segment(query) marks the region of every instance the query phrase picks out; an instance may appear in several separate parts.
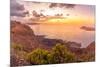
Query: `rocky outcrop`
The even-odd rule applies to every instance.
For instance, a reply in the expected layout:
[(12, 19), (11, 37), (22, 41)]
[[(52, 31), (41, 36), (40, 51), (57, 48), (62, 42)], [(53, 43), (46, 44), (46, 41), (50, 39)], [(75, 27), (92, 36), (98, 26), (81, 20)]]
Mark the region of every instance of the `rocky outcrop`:
[(73, 42), (70, 41), (65, 44), (67, 44), (69, 48), (80, 48), (81, 47), (81, 43)]
[(93, 51), (91, 52), (95, 51), (95, 42), (94, 41), (88, 45), (86, 49), (89, 51)]
[(26, 51), (30, 51), (34, 49), (35, 48), (39, 47), (39, 44), (37, 38), (35, 36), (33, 30), (32, 32), (32, 28), (31, 30), (30, 27), (26, 25), (16, 21), (12, 21), (11, 24), (11, 43), (13, 43), (20, 44), (24, 46), (24, 50)]
[(86, 52), (87, 50), (87, 53), (91, 54), (95, 54), (95, 41), (94, 41), (88, 45), (85, 50)]
[[(11, 54), (10, 59), (11, 67), (20, 66), (26, 65), (30, 65), (30, 63), (26, 61), (25, 57), (24, 59), (25, 52), (23, 51), (18, 51), (14, 49), (11, 49)], [(23, 56), (22, 57), (22, 55), (23, 55)]]

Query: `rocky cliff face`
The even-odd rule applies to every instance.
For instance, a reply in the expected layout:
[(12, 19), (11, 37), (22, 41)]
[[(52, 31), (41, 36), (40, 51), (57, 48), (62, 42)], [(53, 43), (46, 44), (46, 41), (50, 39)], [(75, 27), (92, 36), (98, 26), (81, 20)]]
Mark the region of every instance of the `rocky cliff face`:
[(94, 52), (95, 50), (95, 42), (94, 41), (88, 45), (86, 49), (86, 50), (90, 52)]
[(86, 52), (90, 55), (94, 57), (95, 60), (95, 41), (93, 41), (93, 42), (89, 44), (85, 50), (85, 52)]
[(19, 23), (21, 22), (12, 21), (11, 24), (11, 43), (13, 43), (20, 44), (24, 46), (24, 50), (27, 51), (33, 50), (35, 48), (39, 47), (39, 44), (37, 39), (34, 34), (34, 32), (30, 29), (31, 28), (24, 24)]

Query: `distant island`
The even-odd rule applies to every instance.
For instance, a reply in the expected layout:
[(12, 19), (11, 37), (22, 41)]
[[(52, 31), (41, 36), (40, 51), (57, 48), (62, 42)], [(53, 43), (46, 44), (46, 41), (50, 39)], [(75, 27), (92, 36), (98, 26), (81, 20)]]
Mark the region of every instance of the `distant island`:
[(79, 28), (82, 29), (86, 31), (95, 31), (95, 28), (93, 27), (83, 26)]

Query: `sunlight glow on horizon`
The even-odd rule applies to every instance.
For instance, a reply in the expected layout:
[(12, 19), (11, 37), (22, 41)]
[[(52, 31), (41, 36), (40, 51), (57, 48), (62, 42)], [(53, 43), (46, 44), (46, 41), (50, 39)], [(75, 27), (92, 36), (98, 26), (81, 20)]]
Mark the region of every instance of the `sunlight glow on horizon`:
[(39, 23), (43, 24), (41, 23), (45, 24), (43, 23), (50, 24), (63, 24), (76, 25), (81, 25), (85, 24), (88, 25), (92, 25), (90, 24), (94, 25), (94, 19), (93, 18), (79, 17), (70, 17), (72, 18), (64, 17), (60, 17), (62, 18), (58, 17), (59, 18), (55, 17), (53, 18), (48, 18), (42, 22), (41, 19)]

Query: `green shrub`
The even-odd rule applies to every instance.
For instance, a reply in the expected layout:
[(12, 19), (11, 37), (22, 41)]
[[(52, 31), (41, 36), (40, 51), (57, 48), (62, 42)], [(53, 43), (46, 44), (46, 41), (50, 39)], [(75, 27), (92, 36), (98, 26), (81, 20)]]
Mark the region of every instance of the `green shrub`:
[(53, 47), (52, 51), (51, 55), (52, 53), (52, 63), (61, 63), (72, 62), (76, 59), (75, 58), (74, 54), (73, 54), (67, 50), (67, 49), (64, 45), (58, 44), (57, 43), (55, 47)]
[(38, 48), (38, 49), (35, 50), (30, 53), (29, 53), (27, 58), (30, 63), (33, 64), (47, 64), (48, 62), (48, 56), (47, 58), (48, 54), (48, 51), (47, 51), (43, 49)]
[(12, 44), (12, 46), (11, 47), (16, 50), (20, 50), (19, 51), (23, 50), (24, 47), (22, 45), (18, 44)]
[(46, 50), (38, 48), (39, 49), (34, 50), (30, 53), (28, 54), (27, 59), (31, 64), (49, 64), (62, 63), (72, 62), (76, 59), (75, 58), (74, 54), (73, 54), (67, 50), (67, 49), (64, 45), (58, 44), (55, 45), (57, 46), (54, 46), (50, 52)]

